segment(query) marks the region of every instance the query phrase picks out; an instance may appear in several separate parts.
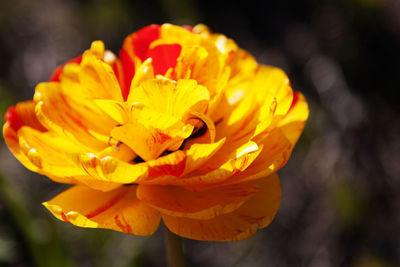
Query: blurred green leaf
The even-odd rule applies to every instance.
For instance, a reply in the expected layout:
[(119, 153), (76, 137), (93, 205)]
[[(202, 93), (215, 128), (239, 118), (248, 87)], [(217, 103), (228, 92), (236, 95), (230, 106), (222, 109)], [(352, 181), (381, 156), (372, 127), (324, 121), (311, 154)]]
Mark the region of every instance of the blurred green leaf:
[(336, 181), (332, 187), (332, 195), (333, 205), (336, 211), (338, 221), (345, 226), (351, 226), (360, 223), (365, 213), (365, 209), (366, 205), (364, 196), (361, 189), (353, 184), (351, 180), (345, 179), (341, 179)]
[[(0, 197), (6, 210), (10, 214), (15, 226), (15, 230), (18, 231), (23, 243), (29, 252), (31, 260), (34, 266), (43, 267), (51, 267), (55, 266), (66, 267), (76, 266), (66, 251), (65, 246), (57, 235), (55, 227), (42, 218), (38, 219), (27, 209), (20, 192), (8, 182), (6, 178), (0, 173)], [(47, 236), (43, 236), (44, 232)]]

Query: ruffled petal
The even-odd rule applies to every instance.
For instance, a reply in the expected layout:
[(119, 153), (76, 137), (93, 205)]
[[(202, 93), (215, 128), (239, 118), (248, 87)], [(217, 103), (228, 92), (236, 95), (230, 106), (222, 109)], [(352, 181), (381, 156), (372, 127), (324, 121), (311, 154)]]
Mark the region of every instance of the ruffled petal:
[(224, 181), (223, 184), (227, 184), (253, 180), (261, 178), (276, 172), (285, 165), (290, 156), (293, 146), (287, 138), (281, 129), (277, 128), (270, 133), (260, 144), (263, 145), (263, 149), (256, 159), (252, 163), (247, 169), (242, 172), (237, 174), (231, 178)]
[[(283, 71), (277, 68), (266, 66), (260, 66), (250, 84), (247, 88), (236, 89), (227, 99), (228, 103), (225, 103), (226, 115), (216, 127), (218, 137), (226, 136), (229, 142), (230, 139), (237, 139), (243, 136), (250, 135), (250, 138), (263, 132), (271, 123), (273, 118), (284, 116), (288, 111), (292, 102), (293, 96), (293, 92), (290, 86), (289, 80)], [(236, 97), (240, 100), (235, 100)]]
[(185, 138), (189, 137), (193, 129), (190, 124), (188, 127), (183, 126), (175, 129), (159, 129), (151, 127), (149, 128), (145, 127), (141, 122), (133, 122), (119, 127), (115, 127), (111, 132), (111, 136), (117, 140), (118, 140), (130, 147), (133, 151), (146, 161), (158, 158), (166, 149), (175, 150), (180, 147)]
[(111, 183), (120, 183), (127, 184), (131, 183), (160, 184), (173, 184), (181, 178), (184, 174), (189, 173), (201, 166), (220, 149), (225, 140), (220, 140), (219, 142), (208, 144), (200, 144), (192, 145), (189, 149), (184, 151), (180, 150), (153, 160), (136, 164), (127, 162), (111, 156), (101, 157), (91, 153), (84, 153), (76, 156), (76, 163), (90, 176), (101, 181), (107, 181)]
[[(64, 67), (68, 65), (68, 64), (75, 63), (79, 65), (82, 61), (82, 55), (81, 55), (77, 57), (69, 60), (64, 64), (56, 68), (53, 72), (49, 80), (49, 81), (54, 82), (58, 82), (60, 81), (64, 71)], [(103, 42), (101, 41), (93, 41), (89, 50), (92, 54), (102, 59), (104, 58), (105, 47)]]
[(186, 161), (186, 153), (182, 151), (177, 151), (175, 152), (157, 159), (135, 164), (120, 160), (114, 157), (108, 156), (101, 158), (91, 153), (84, 153), (76, 156), (76, 161), (88, 175), (96, 179), (116, 183), (130, 184), (131, 183), (139, 183), (153, 179), (163, 175), (168, 175), (176, 177), (180, 176), (184, 172)]
[(214, 156), (209, 158), (206, 163), (195, 171), (177, 180), (170, 182), (173, 184), (182, 186), (195, 191), (203, 190), (220, 185), (231, 177), (239, 174), (247, 169), (263, 150), (263, 146), (259, 146), (251, 141), (233, 151), (228, 160), (221, 165), (220, 160)]
[(178, 217), (162, 214), (163, 221), (170, 231), (178, 235), (188, 238), (206, 241), (235, 241), (244, 239), (254, 235), (256, 231), (269, 225), (272, 221), (277, 212), (280, 205), (281, 191), (278, 175), (274, 174), (272, 175), (255, 181), (259, 187), (259, 191), (244, 204), (232, 212), (224, 215), (221, 215), (209, 220), (200, 220)]
[(142, 83), (139, 87), (132, 89), (128, 98), (128, 103), (140, 103), (153, 110), (173, 116), (177, 118), (182, 118), (187, 112), (194, 111), (201, 113), (204, 113), (208, 106), (209, 94), (208, 90), (204, 86), (198, 85), (196, 81), (192, 80), (180, 80), (176, 82), (166, 79), (154, 79)]
[(103, 192), (94, 190), (87, 187), (78, 185), (74, 186), (60, 194), (51, 200), (43, 204), (51, 213), (59, 219), (81, 227), (96, 228), (104, 228), (141, 236), (150, 235), (154, 233), (158, 227), (160, 219), (159, 212), (140, 201), (136, 197), (136, 186), (123, 186), (109, 192)]

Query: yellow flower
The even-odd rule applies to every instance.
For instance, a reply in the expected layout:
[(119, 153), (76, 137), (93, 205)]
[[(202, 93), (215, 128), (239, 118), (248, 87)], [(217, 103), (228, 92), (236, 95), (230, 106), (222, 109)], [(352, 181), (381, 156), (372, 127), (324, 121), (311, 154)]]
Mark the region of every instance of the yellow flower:
[(288, 78), (281, 69), (269, 66), (258, 65), (254, 58), (223, 35), (211, 33), (203, 24), (192, 28), (166, 24), (148, 26), (127, 37), (118, 57), (104, 48), (104, 44), (99, 41), (93, 42), (89, 50), (55, 70), (49, 82), (37, 84), (33, 100), (19, 103), (7, 111), (3, 131), (7, 145), (15, 156), (30, 170), (47, 176), (57, 182), (74, 185), (43, 205), (58, 218), (78, 226), (105, 228), (137, 235), (149, 235), (155, 232), (161, 219), (172, 232), (184, 237), (201, 240), (233, 241), (246, 238), (270, 224), (280, 206), (281, 190), (277, 172), (287, 161), (308, 117), (308, 106), (302, 94), (292, 91)]

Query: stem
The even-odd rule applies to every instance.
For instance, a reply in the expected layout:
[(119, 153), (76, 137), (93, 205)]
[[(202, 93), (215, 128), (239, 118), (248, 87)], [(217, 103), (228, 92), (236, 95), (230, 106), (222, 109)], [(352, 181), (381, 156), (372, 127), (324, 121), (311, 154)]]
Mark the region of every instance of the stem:
[(182, 238), (174, 234), (166, 227), (165, 228), (165, 239), (167, 250), (167, 256), (168, 266), (171, 267), (184, 267), (185, 265), (185, 258), (183, 249)]

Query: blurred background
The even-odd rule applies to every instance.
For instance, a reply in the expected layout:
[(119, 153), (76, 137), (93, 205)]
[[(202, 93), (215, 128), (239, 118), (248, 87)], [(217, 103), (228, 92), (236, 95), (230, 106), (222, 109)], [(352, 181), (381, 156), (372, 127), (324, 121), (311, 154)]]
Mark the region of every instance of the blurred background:
[[(280, 172), (283, 194), (281, 207), (273, 223), (250, 239), (229, 243), (203, 242), (184, 240), (188, 266), (364, 266), (369, 267), (400, 266), (400, 107), (399, 102), (400, 52), (400, 0), (355, 0), (295, 1), (283, 0), (274, 2), (246, 0), (236, 4), (232, 1), (172, 0), (142, 1), (114, 0), (68, 0), (0, 0), (0, 114), (2, 118), (8, 106), (20, 101), (32, 98), (35, 84), (47, 80), (55, 67), (78, 55), (90, 46), (91, 40), (102, 39), (110, 50), (118, 52), (124, 37), (146, 25), (154, 23), (194, 24), (205, 23), (215, 32), (224, 33), (254, 55), (260, 63), (274, 65), (284, 69), (290, 78), (294, 89), (304, 93), (312, 111), (304, 132), (289, 162)], [(136, 237), (106, 230), (81, 229), (57, 220), (40, 204), (62, 191), (65, 187), (26, 170), (12, 156), (2, 140), (0, 147), (0, 266), (164, 266), (166, 262), (162, 227), (152, 237)]]

